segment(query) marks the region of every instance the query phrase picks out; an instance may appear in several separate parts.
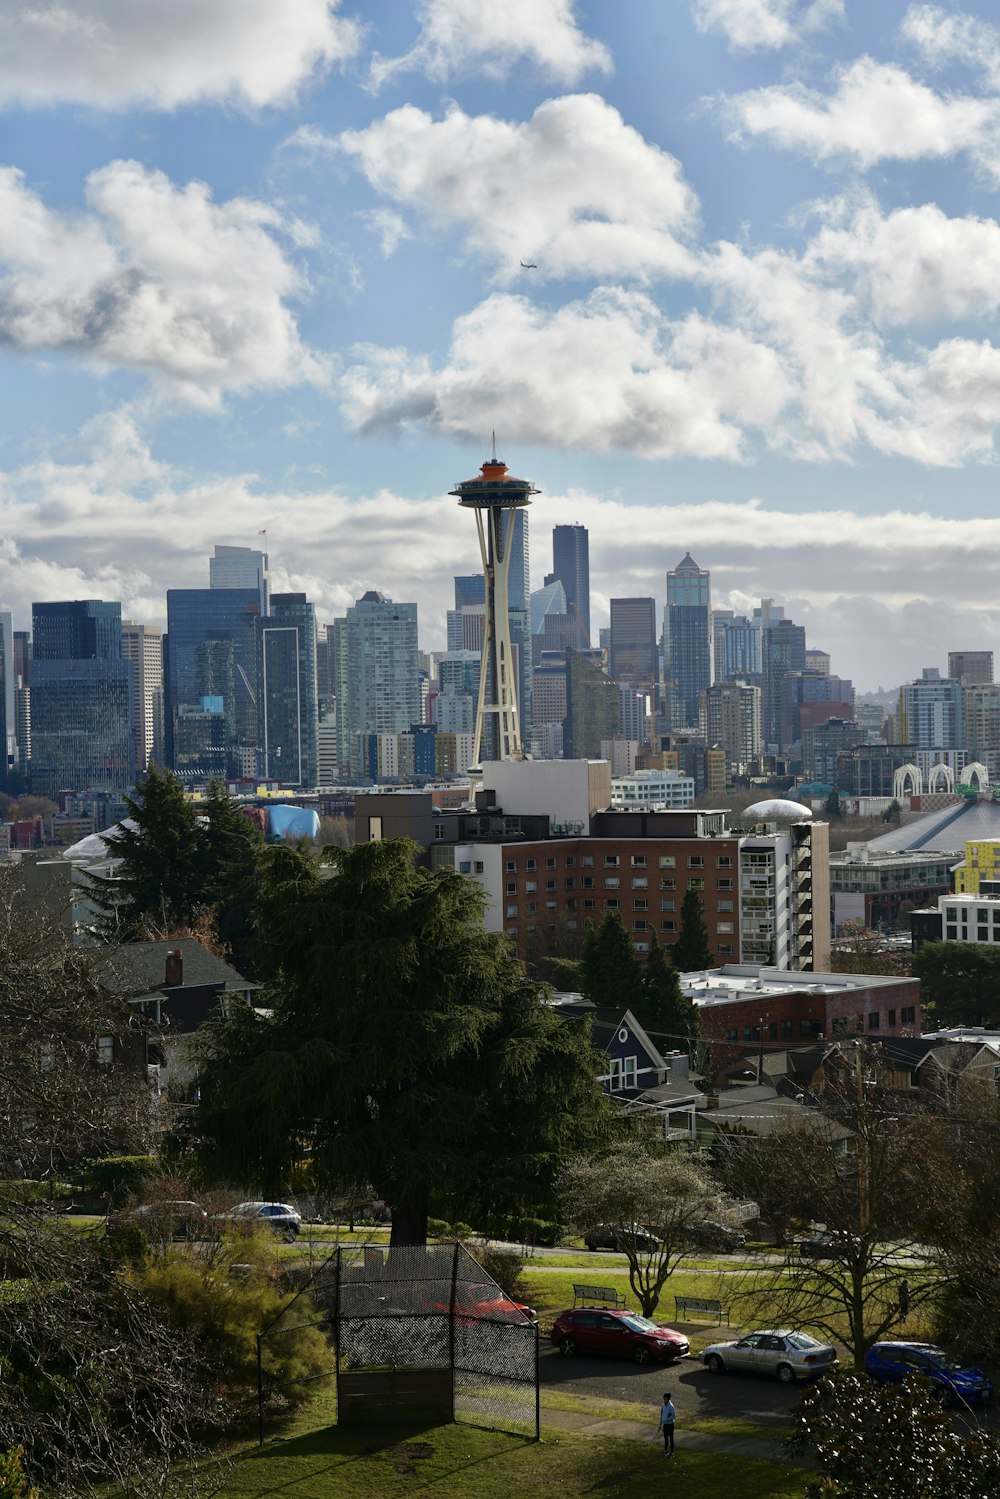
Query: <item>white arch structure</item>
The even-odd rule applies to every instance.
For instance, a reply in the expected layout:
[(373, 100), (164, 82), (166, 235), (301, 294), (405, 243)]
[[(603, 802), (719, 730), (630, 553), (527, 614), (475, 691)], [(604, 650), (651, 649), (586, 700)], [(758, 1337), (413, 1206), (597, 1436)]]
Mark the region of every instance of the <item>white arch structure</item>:
[(950, 792), (954, 790), (955, 782), (955, 774), (951, 766), (940, 761), (930, 769), (927, 780), (927, 792), (931, 793), (943, 791)]
[(987, 792), (990, 786), (990, 776), (987, 768), (982, 762), (973, 762), (964, 768), (962, 779), (964, 784), (970, 787), (974, 785), (980, 794)]
[(899, 800), (907, 796), (921, 795), (923, 788), (923, 774), (917, 765), (910, 763), (900, 767), (895, 771), (893, 781), (893, 798)]

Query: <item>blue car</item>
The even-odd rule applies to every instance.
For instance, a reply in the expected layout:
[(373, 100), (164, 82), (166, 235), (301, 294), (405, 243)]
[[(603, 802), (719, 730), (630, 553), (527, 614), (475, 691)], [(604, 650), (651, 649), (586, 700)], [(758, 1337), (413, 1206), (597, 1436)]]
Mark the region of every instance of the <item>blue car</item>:
[(880, 1383), (901, 1382), (910, 1375), (919, 1374), (930, 1379), (934, 1395), (943, 1406), (981, 1402), (992, 1394), (993, 1384), (983, 1371), (973, 1366), (964, 1366), (949, 1358), (945, 1351), (933, 1344), (914, 1342), (881, 1342), (872, 1346), (866, 1356), (865, 1371)]

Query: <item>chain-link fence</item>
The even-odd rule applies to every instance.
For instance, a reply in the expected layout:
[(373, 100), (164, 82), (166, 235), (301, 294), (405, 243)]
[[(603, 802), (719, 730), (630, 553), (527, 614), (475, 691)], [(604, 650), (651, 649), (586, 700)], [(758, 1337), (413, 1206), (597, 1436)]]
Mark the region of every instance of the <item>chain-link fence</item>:
[(316, 1271), (274, 1324), (258, 1338), (260, 1436), (262, 1443), (266, 1410), (287, 1392), (269, 1373), (272, 1340), (291, 1337), (304, 1325), (321, 1326), (331, 1346), (331, 1368), (311, 1379), (336, 1379), (338, 1424), (454, 1420), (524, 1435), (539, 1436), (538, 1371), (538, 1324), (514, 1304), (461, 1244), (421, 1246), (342, 1246)]

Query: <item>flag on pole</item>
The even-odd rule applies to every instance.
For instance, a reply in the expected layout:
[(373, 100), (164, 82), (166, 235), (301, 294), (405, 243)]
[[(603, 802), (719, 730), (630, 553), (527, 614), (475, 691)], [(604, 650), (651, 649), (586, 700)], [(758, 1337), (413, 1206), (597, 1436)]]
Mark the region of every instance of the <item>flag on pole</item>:
[(258, 536), (266, 536), (267, 532), (265, 527), (265, 529), (259, 530), (257, 533)]

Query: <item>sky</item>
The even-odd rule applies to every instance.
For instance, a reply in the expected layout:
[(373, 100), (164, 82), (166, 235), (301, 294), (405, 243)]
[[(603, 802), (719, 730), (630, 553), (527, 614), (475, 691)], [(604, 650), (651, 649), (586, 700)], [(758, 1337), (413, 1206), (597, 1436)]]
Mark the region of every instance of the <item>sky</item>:
[(305, 590), (326, 623), (370, 587), (418, 604), (422, 647), (442, 649), (452, 576), (479, 568), (473, 524), (446, 492), (479, 471), (495, 429), (500, 456), (541, 491), (531, 510), (532, 587), (551, 569), (551, 526), (577, 520), (590, 528), (593, 628), (607, 622), (610, 596), (665, 595), (665, 575), (688, 551), (712, 573), (713, 603), (742, 612), (773, 597), (861, 691), (910, 679), (954, 650), (1000, 647), (998, 472), (1000, 405), (1000, 22), (995, 5), (808, 0), (234, 0), (0, 0), (0, 603), (27, 629), (33, 599), (120, 598), (125, 616), (162, 624), (167, 587), (206, 586), (213, 544), (268, 545), (275, 590)]

